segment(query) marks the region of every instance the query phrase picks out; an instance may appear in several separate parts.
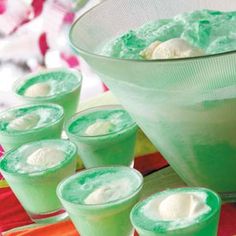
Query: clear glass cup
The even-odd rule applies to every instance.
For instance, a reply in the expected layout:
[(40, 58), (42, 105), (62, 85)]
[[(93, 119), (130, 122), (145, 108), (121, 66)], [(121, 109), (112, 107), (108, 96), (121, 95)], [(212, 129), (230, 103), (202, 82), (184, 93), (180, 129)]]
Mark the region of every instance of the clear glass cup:
[[(46, 103), (55, 103), (62, 106), (65, 112), (65, 120), (68, 120), (76, 111), (78, 106), (79, 100), (82, 81), (82, 77), (81, 73), (77, 70), (73, 69), (57, 68), (59, 69), (49, 69), (34, 73), (32, 73), (16, 81), (13, 87), (13, 91), (18, 98), (25, 103), (29, 104)], [(66, 78), (68, 84), (71, 79), (74, 85), (71, 90), (71, 85), (68, 89), (64, 88), (60, 88), (63, 90), (53, 95), (48, 96), (36, 97), (32, 97), (24, 95), (24, 91), (30, 86), (39, 82), (46, 82), (51, 80), (52, 78), (58, 81), (57, 85)]]
[(123, 165), (127, 166), (131, 166), (134, 158), (135, 148), (137, 129), (136, 123), (132, 121), (127, 127), (120, 129), (116, 131), (101, 135), (95, 135), (77, 134), (72, 132), (71, 128), (76, 122), (79, 118), (84, 117), (98, 111), (104, 112), (109, 111), (113, 111), (120, 110), (124, 111), (123, 107), (119, 105), (106, 105), (102, 106), (99, 106), (92, 108), (87, 109), (76, 114), (65, 124), (65, 130), (69, 139), (76, 143), (78, 148), (78, 152), (86, 168), (97, 167), (101, 166), (114, 165)]
[[(193, 58), (158, 60), (139, 60), (117, 59), (99, 55), (98, 51), (109, 41), (131, 29), (135, 29), (148, 22), (163, 19), (172, 18), (181, 13), (205, 9), (225, 11), (231, 11), (236, 8), (236, 3), (229, 0), (223, 1), (189, 0), (191, 1), (182, 0), (174, 2), (170, 0), (165, 1), (155, 0), (122, 0), (118, 1), (112, 0), (107, 0), (83, 15), (73, 25), (70, 32), (70, 40), (73, 48), (84, 58), (116, 96), (151, 141), (160, 151), (181, 178), (190, 186), (203, 186), (212, 189), (217, 192), (225, 199), (232, 201), (236, 201), (236, 174), (235, 170), (236, 162), (236, 124), (235, 67), (236, 55), (235, 51), (221, 54)], [(89, 33), (93, 31), (93, 38)]]
[[(23, 145), (19, 148), (6, 152), (4, 156), (0, 161), (0, 170), (5, 179), (30, 217), (34, 221), (38, 223), (49, 223), (65, 219), (68, 215), (62, 207), (60, 202), (56, 194), (56, 188), (61, 180), (75, 173), (76, 167), (76, 163), (77, 149), (75, 144), (66, 140), (54, 139), (52, 140), (46, 140), (34, 142)], [(55, 145), (60, 146), (65, 146), (67, 151), (65, 160), (55, 166), (39, 171), (38, 170), (31, 172), (21, 172), (10, 169), (6, 164), (10, 162), (18, 155), (30, 154), (31, 150), (42, 147), (54, 147)], [(20, 150), (22, 154), (18, 154)]]
[[(101, 167), (88, 169), (80, 172), (66, 179), (59, 184), (57, 190), (57, 194), (75, 226), (81, 236), (103, 236), (107, 235), (118, 236), (129, 236), (133, 235), (133, 229), (129, 217), (130, 212), (133, 206), (138, 202), (143, 183), (143, 177), (139, 172), (129, 167), (116, 166), (114, 167)], [(122, 173), (122, 177), (132, 179), (136, 179), (136, 184), (132, 190), (128, 195), (109, 202), (97, 204), (86, 204), (83, 199), (78, 199), (83, 197), (87, 194), (86, 192), (92, 189), (101, 176), (105, 174), (114, 173)], [(108, 183), (113, 184), (107, 180), (101, 187)], [(80, 185), (84, 185), (82, 190)]]

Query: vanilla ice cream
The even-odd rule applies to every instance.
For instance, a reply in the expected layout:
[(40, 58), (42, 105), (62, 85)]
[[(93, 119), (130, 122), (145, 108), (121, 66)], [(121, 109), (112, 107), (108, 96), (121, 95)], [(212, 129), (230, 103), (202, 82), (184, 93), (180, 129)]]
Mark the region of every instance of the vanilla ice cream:
[(114, 180), (112, 181), (108, 184), (106, 184), (96, 189), (88, 195), (86, 199), (84, 201), (85, 204), (101, 204), (109, 202), (114, 201), (121, 198), (125, 196), (132, 190), (132, 186), (130, 185), (130, 181), (127, 179), (124, 178), (119, 180)]
[(20, 131), (22, 130), (26, 130), (36, 127), (40, 119), (40, 116), (37, 114), (25, 114), (25, 115), (18, 117), (10, 121), (8, 125), (8, 129), (12, 130), (16, 130)]
[(195, 57), (204, 55), (204, 51), (191, 45), (186, 41), (184, 39), (178, 38), (174, 38), (163, 42), (157, 41), (153, 43), (148, 47), (141, 52), (140, 55), (144, 58), (149, 60), (154, 59), (167, 59), (176, 58)]
[(85, 134), (89, 136), (104, 135), (110, 132), (110, 131), (114, 126), (114, 124), (108, 120), (96, 120), (96, 122), (86, 128), (88, 129), (85, 130)]
[(27, 161), (27, 164), (34, 166), (46, 168), (50, 168), (57, 165), (65, 159), (65, 155), (64, 152), (58, 149), (49, 147), (42, 147), (44, 148), (40, 148), (35, 151), (30, 155), (28, 157), (26, 163)]
[(42, 83), (38, 83), (34, 84), (27, 88), (24, 94), (25, 96), (32, 97), (39, 97), (48, 96), (51, 90), (51, 88), (50, 84), (45, 82), (40, 82)]
[(210, 209), (206, 202), (207, 195), (204, 193), (190, 192), (188, 193), (180, 192), (178, 193), (174, 193), (170, 195), (164, 196), (159, 196), (148, 203), (144, 208), (144, 213), (148, 218), (156, 220), (170, 221), (187, 220), (193, 219), (209, 211)]

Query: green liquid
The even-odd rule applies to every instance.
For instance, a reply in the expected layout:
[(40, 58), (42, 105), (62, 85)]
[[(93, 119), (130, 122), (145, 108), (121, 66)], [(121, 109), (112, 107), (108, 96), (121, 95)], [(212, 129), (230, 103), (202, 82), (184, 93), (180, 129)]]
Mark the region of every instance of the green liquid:
[[(21, 80), (16, 84), (15, 93), (20, 96), (21, 99), (25, 102), (31, 104), (46, 102), (47, 103), (55, 103), (60, 105), (64, 108), (65, 114), (65, 119), (68, 119), (76, 112), (79, 101), (80, 92), (81, 86), (81, 74), (77, 71), (62, 69), (54, 70), (50, 70), (45, 72), (41, 72), (36, 74), (30, 75), (21, 81)], [(31, 86), (39, 83), (45, 83), (49, 84), (51, 88), (49, 94), (43, 97), (33, 97), (25, 96), (26, 90)]]
[[(219, 197), (213, 192), (207, 189), (199, 188), (181, 188), (177, 189), (169, 190), (159, 193), (155, 194), (143, 201), (137, 204), (132, 210), (131, 215), (131, 219), (132, 223), (138, 232), (140, 236), (159, 236), (163, 235), (167, 236), (171, 235), (182, 236), (216, 236), (217, 232), (221, 201)], [(184, 219), (177, 223), (173, 221), (167, 221), (151, 219), (144, 215), (144, 208), (149, 202), (157, 197), (163, 196), (167, 196), (171, 193), (187, 193), (190, 192), (203, 193), (207, 194), (206, 202), (205, 203), (210, 209), (204, 213), (190, 220)]]
[(101, 53), (104, 55), (117, 58), (132, 59), (141, 59), (143, 58), (138, 54), (156, 40), (163, 42), (173, 38), (181, 38), (185, 40), (195, 47), (200, 48), (207, 54), (213, 54), (236, 50), (235, 36), (236, 30), (236, 12), (225, 12), (206, 10), (201, 10), (199, 11), (189, 12), (178, 15), (171, 19), (163, 19), (145, 24), (137, 29), (131, 30), (106, 44)]
[[(81, 172), (71, 177), (64, 181), (58, 186), (57, 193), (63, 205), (66, 209), (73, 222), (81, 236), (102, 236), (106, 235), (119, 236), (129, 236), (133, 230), (129, 218), (129, 214), (134, 204), (138, 201), (140, 192), (142, 185), (142, 178), (141, 174), (134, 170), (127, 167), (105, 167), (103, 168), (96, 168)], [(85, 204), (84, 201), (89, 194), (98, 188), (108, 184), (110, 179), (110, 184), (115, 180), (123, 179), (124, 178), (129, 182), (130, 186), (121, 198), (100, 204)]]
[[(5, 111), (0, 114), (0, 143), (3, 147), (5, 151), (18, 147), (26, 143), (43, 139), (60, 138), (61, 134), (64, 117), (64, 113), (62, 107), (57, 105), (49, 104), (39, 104), (37, 105), (31, 105), (18, 107), (11, 109)], [(19, 118), (25, 115), (36, 115), (39, 119), (36, 125), (29, 129), (22, 130), (18, 130), (10, 129), (9, 125), (15, 118)]]
[[(167, 3), (153, 1), (153, 5), (140, 3), (136, 5), (131, 1), (123, 1), (119, 4), (114, 1), (114, 6), (105, 3), (76, 22), (72, 28), (70, 35), (71, 42), (74, 46), (99, 75), (104, 82), (127, 109), (139, 126), (158, 149), (182, 179), (191, 186), (198, 186), (207, 187), (221, 194), (226, 200), (235, 201), (236, 197), (235, 167), (236, 163), (236, 121), (235, 52), (211, 56), (204, 56), (200, 58), (146, 61), (140, 58), (139, 53), (151, 43), (157, 39), (164, 41), (174, 37), (180, 37), (186, 40), (191, 44), (201, 48), (208, 54), (235, 50), (235, 12), (223, 12), (203, 10), (194, 12), (189, 12), (174, 16), (178, 12), (192, 10), (193, 4), (173, 7), (173, 11), (167, 13), (173, 19), (164, 19), (147, 23), (148, 19), (157, 19), (166, 15)], [(86, 42), (86, 35), (77, 33), (83, 27), (90, 31), (96, 28), (98, 33), (105, 28), (107, 33), (99, 35), (98, 40), (90, 40), (90, 46), (82, 42)], [(110, 24), (102, 19), (97, 22), (97, 15), (106, 15), (108, 7), (112, 11), (116, 12), (119, 7), (123, 14), (110, 14), (114, 24)], [(130, 14), (130, 5), (136, 9), (142, 17), (138, 17), (134, 14)], [(223, 10), (222, 2), (216, 1), (212, 6)], [(208, 4), (202, 1), (196, 8), (206, 8)], [(128, 28), (132, 31), (117, 36), (117, 32), (126, 32)], [(94, 55), (102, 53), (109, 57), (101, 57)], [(114, 58), (127, 58), (136, 60), (118, 60)], [(104, 49), (100, 48), (107, 43)], [(117, 37), (111, 42), (112, 37)], [(92, 22), (89, 26), (86, 22)]]
[(69, 128), (69, 132), (75, 135), (80, 136), (88, 136), (90, 135), (86, 134), (86, 130), (89, 126), (94, 124), (97, 121), (111, 121), (113, 125), (111, 127), (106, 134), (110, 134), (121, 131), (122, 130), (131, 126), (134, 122), (126, 111), (122, 109), (110, 109), (105, 110), (100, 110), (88, 113), (84, 115), (79, 116), (70, 126)]
[[(125, 110), (119, 108), (111, 107), (100, 107), (89, 110), (77, 115), (69, 121), (66, 125), (66, 131), (69, 138), (77, 144), (78, 148), (78, 152), (86, 168), (108, 165), (124, 165), (129, 166), (132, 162), (134, 157), (134, 153), (135, 143), (136, 139), (137, 127), (131, 118)], [(110, 121), (115, 118), (115, 125), (112, 125), (110, 129), (107, 134), (101, 135), (90, 136), (86, 134), (86, 130), (89, 126), (93, 124), (98, 120)]]
[[(39, 117), (39, 121), (36, 123), (38, 124), (31, 129), (36, 129), (41, 128), (47, 125), (47, 124), (56, 122), (59, 117), (62, 116), (62, 111), (57, 108), (59, 107), (55, 107), (41, 104), (42, 105), (35, 106), (21, 107), (7, 111), (3, 112), (0, 116), (0, 132), (15, 133), (19, 132), (22, 133), (25, 131), (10, 129), (9, 126), (10, 122), (15, 119), (21, 117), (25, 115), (35, 115)], [(10, 119), (7, 118), (9, 117)]]
[[(45, 140), (24, 145), (17, 149), (6, 153), (6, 154), (0, 163), (0, 168), (3, 175), (9, 184), (11, 188), (23, 206), (29, 214), (42, 214), (55, 211), (61, 208), (60, 202), (56, 195), (56, 188), (59, 182), (66, 177), (71, 175), (75, 172), (76, 164), (76, 146), (72, 143), (65, 140)], [(26, 162), (26, 157), (36, 150), (43, 147), (51, 147), (63, 151), (65, 155), (65, 159), (53, 167), (47, 169), (38, 167), (32, 166)], [(49, 155), (47, 158), (51, 158)], [(23, 167), (25, 168), (20, 168), (19, 166)]]
[(157, 111), (159, 115), (157, 120), (150, 116), (141, 116), (139, 111), (134, 110), (135, 114), (139, 116), (138, 121), (143, 124), (144, 130), (147, 130), (149, 137), (167, 159), (170, 164), (185, 182), (191, 186), (201, 186), (212, 189), (222, 194), (227, 193), (232, 193), (236, 191), (235, 174), (236, 159), (235, 156), (236, 150), (235, 139), (236, 125), (235, 127), (236, 118), (236, 114), (233, 108), (236, 107), (236, 99), (231, 99), (219, 100), (197, 103), (190, 105), (189, 102), (191, 98), (183, 95), (182, 101), (175, 98), (176, 101), (172, 101), (171, 96), (162, 104), (156, 100), (155, 104), (147, 104), (143, 110), (143, 114), (155, 108), (154, 106), (158, 107)]

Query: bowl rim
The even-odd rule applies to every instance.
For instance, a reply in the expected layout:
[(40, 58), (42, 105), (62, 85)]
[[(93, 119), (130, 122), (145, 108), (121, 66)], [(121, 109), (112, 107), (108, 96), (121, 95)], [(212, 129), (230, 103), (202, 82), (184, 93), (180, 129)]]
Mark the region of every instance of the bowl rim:
[(79, 53), (96, 58), (116, 62), (121, 62), (128, 61), (126, 62), (146, 63), (170, 63), (188, 61), (201, 60), (209, 58), (216, 58), (221, 57), (227, 55), (235, 54), (236, 50), (229, 51), (220, 53), (210, 54), (194, 57), (179, 58), (161, 59), (146, 60), (144, 59), (132, 59), (116, 58), (99, 54), (94, 53), (84, 49), (81, 47), (76, 45), (73, 41), (73, 36), (72, 36), (79, 22), (86, 17), (92, 12), (98, 10), (100, 6), (111, 0), (104, 0), (87, 11), (80, 16), (75, 20), (70, 28), (68, 37), (69, 39), (69, 43), (73, 50), (74, 50)]

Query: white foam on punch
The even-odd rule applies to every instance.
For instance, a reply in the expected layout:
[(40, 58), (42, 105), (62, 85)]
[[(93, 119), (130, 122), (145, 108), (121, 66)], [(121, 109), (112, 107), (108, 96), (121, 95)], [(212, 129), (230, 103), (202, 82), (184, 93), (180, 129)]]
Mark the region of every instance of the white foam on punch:
[(40, 116), (37, 114), (25, 114), (25, 115), (18, 117), (10, 121), (8, 125), (8, 129), (13, 130), (18, 130), (18, 131), (31, 129), (37, 126), (37, 125), (40, 120)]
[(57, 165), (62, 162), (65, 158), (65, 156), (64, 152), (58, 149), (49, 147), (42, 147), (44, 148), (40, 148), (35, 151), (30, 155), (27, 158), (27, 164), (37, 167), (45, 168), (45, 169), (53, 167)]
[(126, 196), (131, 192), (132, 192), (132, 186), (130, 182), (127, 178), (122, 178), (118, 180), (113, 180), (110, 182), (99, 187), (93, 191), (88, 195), (84, 201), (85, 204), (101, 204), (117, 200)]
[(103, 135), (108, 134), (110, 130), (114, 127), (114, 124), (108, 120), (97, 119), (96, 122), (86, 128), (88, 129), (85, 130), (85, 134), (89, 136)]
[(48, 96), (51, 90), (51, 88), (50, 84), (45, 82), (40, 82), (42, 83), (38, 83), (34, 84), (27, 88), (24, 94), (25, 96), (32, 97), (41, 97)]

